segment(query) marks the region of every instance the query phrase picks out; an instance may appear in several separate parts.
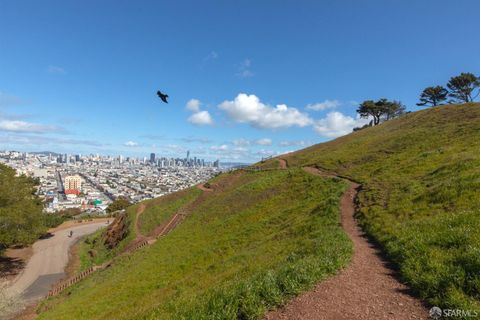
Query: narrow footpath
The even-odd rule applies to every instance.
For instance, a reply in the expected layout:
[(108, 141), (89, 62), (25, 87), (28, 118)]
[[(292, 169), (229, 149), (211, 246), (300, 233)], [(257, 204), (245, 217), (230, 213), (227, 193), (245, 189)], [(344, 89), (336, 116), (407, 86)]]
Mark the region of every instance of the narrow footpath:
[[(288, 319), (296, 319), (311, 320), (315, 319), (330, 320), (370, 320), (383, 319), (394, 320), (417, 319), (429, 319), (427, 310), (419, 300), (409, 295), (409, 288), (398, 281), (393, 270), (388, 267), (388, 262), (383, 259), (380, 251), (367, 239), (365, 235), (357, 225), (354, 216), (354, 201), (359, 185), (350, 181), (348, 189), (341, 198), (341, 220), (343, 228), (352, 241), (354, 249), (352, 260), (350, 264), (336, 275), (320, 283), (313, 289), (293, 299), (282, 308), (270, 312), (266, 315), (265, 320)], [(308, 167), (304, 170), (315, 175), (334, 177), (334, 173), (322, 172), (315, 168)], [(279, 165), (283, 168), (288, 164), (284, 161), (280, 161)]]

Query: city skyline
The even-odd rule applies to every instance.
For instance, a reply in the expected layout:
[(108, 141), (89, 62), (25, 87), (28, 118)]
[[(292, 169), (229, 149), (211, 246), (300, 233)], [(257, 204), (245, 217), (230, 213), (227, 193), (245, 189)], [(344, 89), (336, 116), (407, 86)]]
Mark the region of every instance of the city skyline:
[[(62, 153), (51, 151), (39, 151), (41, 152), (33, 151), (9, 150), (3, 149), (5, 150), (0, 150), (0, 153), (8, 152), (22, 154), (26, 156), (30, 154), (39, 154), (47, 156), (48, 155), (51, 160), (56, 159), (58, 163), (64, 163), (68, 164), (71, 162), (77, 162), (85, 158), (97, 157), (115, 160), (124, 161), (134, 160), (145, 163), (152, 163), (159, 164), (158, 162), (165, 159), (178, 160), (182, 160), (193, 165), (202, 163), (202, 166), (216, 162), (220, 162), (221, 159), (207, 160), (196, 156), (190, 157), (190, 151), (187, 149), (187, 156), (183, 158), (180, 156), (172, 157), (164, 156), (161, 154), (150, 153), (150, 157), (144, 156), (125, 156), (122, 154), (112, 154), (90, 153)], [(235, 162), (230, 162), (226, 161), (226, 163), (233, 163)]]
[[(480, 7), (478, 1), (421, 1), (387, 2), (378, 0), (361, 3), (354, 1), (323, 1), (303, 3), (288, 1), (280, 5), (273, 1), (230, 3), (207, 2), (203, 3), (113, 2), (67, 2), (54, 0), (47, 3), (32, 1), (0, 3), (0, 72), (0, 142), (2, 149), (137, 156), (155, 153), (175, 158), (189, 151), (209, 160), (255, 162), (263, 157), (285, 153), (338, 137), (365, 123), (355, 112), (359, 102), (369, 99), (389, 98), (402, 101), (410, 111), (419, 110), (416, 105), (421, 89), (434, 84), (444, 84), (451, 76), (464, 72), (480, 73), (480, 45), (474, 41), (468, 44), (468, 50), (456, 50), (466, 45), (463, 38), (457, 36), (466, 30), (475, 29), (476, 13)], [(159, 89), (169, 95), (169, 104), (164, 104), (155, 94)], [(437, 24), (461, 15), (463, 24)]]

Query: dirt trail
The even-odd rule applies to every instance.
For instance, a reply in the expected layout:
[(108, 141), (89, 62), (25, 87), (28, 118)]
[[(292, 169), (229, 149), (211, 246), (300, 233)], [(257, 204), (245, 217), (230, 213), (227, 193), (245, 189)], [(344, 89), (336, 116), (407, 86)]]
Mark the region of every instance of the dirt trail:
[(135, 231), (137, 236), (137, 240), (139, 238), (144, 238), (140, 230), (140, 219), (139, 221), (140, 216), (144, 211), (146, 207), (144, 203), (140, 203), (140, 204), (137, 210), (135, 220)]
[(197, 184), (196, 187), (201, 190), (207, 192), (212, 192), (213, 190), (212, 188), (208, 188), (204, 185), (206, 184), (200, 183), (202, 184)]
[(136, 213), (135, 222), (136, 238), (127, 247), (124, 251), (131, 251), (136, 249), (138, 245), (146, 241), (150, 244), (155, 243), (158, 238), (166, 234), (175, 228), (179, 224), (180, 224), (190, 211), (197, 207), (201, 203), (204, 201), (208, 194), (213, 192), (215, 188), (208, 188), (203, 184), (199, 184), (195, 186), (204, 192), (195, 199), (195, 200), (187, 204), (181, 208), (168, 220), (158, 226), (151, 232), (147, 235), (142, 235), (140, 228), (140, 223), (139, 219), (141, 214), (145, 211), (146, 207), (144, 203), (141, 203), (138, 208)]
[[(421, 302), (408, 294), (409, 288), (395, 279), (395, 274), (388, 266), (388, 262), (383, 259), (379, 250), (371, 244), (357, 225), (354, 216), (354, 201), (359, 185), (350, 181), (349, 187), (341, 199), (341, 218), (343, 227), (353, 243), (354, 251), (351, 263), (345, 269), (340, 271), (337, 275), (318, 284), (314, 289), (295, 298), (282, 308), (268, 313), (264, 319), (270, 320), (277, 319), (298, 319), (351, 320), (356, 319), (365, 320), (386, 319), (390, 320), (421, 319), (429, 319), (428, 312)], [(331, 177), (336, 174), (323, 172), (315, 168), (304, 168), (308, 173)]]

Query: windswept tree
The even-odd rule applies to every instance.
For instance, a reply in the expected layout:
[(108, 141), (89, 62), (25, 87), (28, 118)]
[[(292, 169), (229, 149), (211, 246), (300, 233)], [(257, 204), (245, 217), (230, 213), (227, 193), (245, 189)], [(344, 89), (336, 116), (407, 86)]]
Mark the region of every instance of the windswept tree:
[(448, 96), (453, 98), (452, 102), (463, 102), (467, 103), (473, 101), (479, 94), (480, 83), (480, 79), (471, 73), (462, 73), (458, 76), (452, 77), (447, 84), (448, 89), (450, 90)]
[(382, 115), (384, 111), (372, 100), (366, 100), (360, 104), (358, 110), (357, 108), (357, 113), (363, 118), (367, 118), (372, 117), (373, 119), (373, 125), (376, 125), (380, 123), (380, 120)]
[(405, 113), (405, 106), (401, 102), (397, 101), (390, 101), (386, 99), (380, 99), (376, 101), (368, 100), (362, 102), (356, 112), (363, 118), (373, 118), (373, 125), (377, 125), (383, 120), (388, 120), (399, 116), (400, 115)]
[(416, 104), (419, 106), (424, 106), (428, 105), (431, 106), (435, 106), (439, 105), (443, 102), (446, 101), (448, 94), (448, 90), (442, 86), (432, 86), (424, 89), (420, 96), (420, 102)]
[(384, 119), (387, 120), (393, 119), (405, 114), (406, 110), (406, 107), (399, 101), (393, 100), (395, 101), (389, 101), (385, 99), (381, 99), (381, 103), (382, 103), (385, 109)]

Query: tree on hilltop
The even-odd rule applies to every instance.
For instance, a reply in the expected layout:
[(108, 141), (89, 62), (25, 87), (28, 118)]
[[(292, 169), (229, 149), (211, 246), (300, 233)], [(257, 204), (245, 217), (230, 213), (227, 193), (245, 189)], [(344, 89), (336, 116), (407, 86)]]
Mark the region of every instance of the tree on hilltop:
[(360, 116), (362, 118), (367, 118), (372, 117), (373, 119), (373, 125), (376, 125), (380, 123), (380, 119), (382, 114), (383, 114), (384, 110), (377, 105), (375, 101), (371, 100), (367, 100), (363, 102), (362, 102), (357, 110), (357, 112)]
[(431, 106), (435, 106), (439, 105), (447, 99), (448, 94), (448, 90), (446, 89), (442, 86), (432, 86), (424, 89), (420, 96), (420, 102), (416, 105), (421, 106), (429, 105)]
[(390, 101), (384, 98), (376, 101), (371, 100), (367, 100), (361, 103), (357, 111), (361, 118), (366, 118), (373, 117), (373, 125), (377, 125), (383, 120), (389, 120), (393, 118), (397, 117), (405, 113), (405, 106), (401, 102), (397, 101)]
[(393, 119), (405, 114), (406, 110), (406, 106), (404, 105), (399, 101), (393, 100), (395, 101), (389, 101), (386, 99), (381, 99), (385, 109), (384, 119), (387, 120)]
[(447, 84), (450, 91), (448, 95), (449, 97), (453, 98), (452, 102), (466, 102), (464, 103), (472, 102), (479, 94), (480, 83), (480, 79), (471, 73), (462, 73), (458, 76), (452, 77)]

